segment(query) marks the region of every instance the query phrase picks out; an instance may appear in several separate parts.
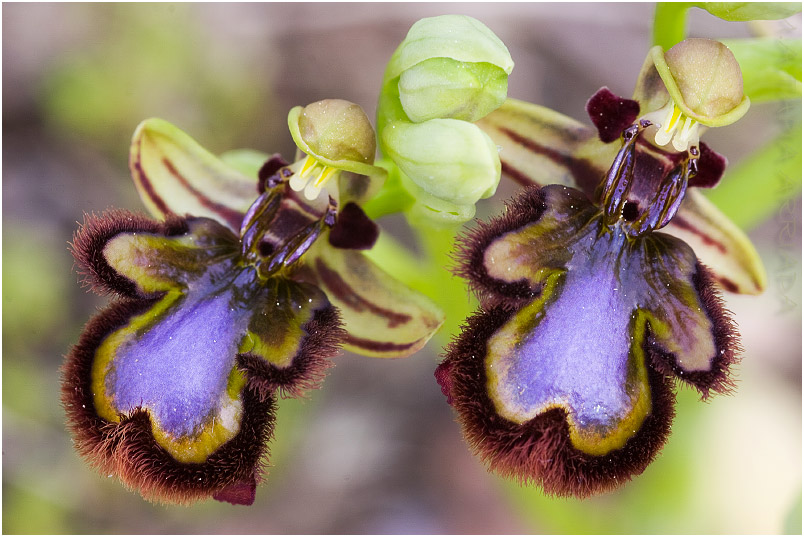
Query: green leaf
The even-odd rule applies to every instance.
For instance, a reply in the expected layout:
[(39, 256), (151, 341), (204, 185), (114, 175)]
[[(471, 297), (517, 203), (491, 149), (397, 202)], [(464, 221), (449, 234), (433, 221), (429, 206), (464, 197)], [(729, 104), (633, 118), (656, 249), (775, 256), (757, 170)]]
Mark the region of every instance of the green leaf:
[(753, 38), (725, 40), (722, 42), (732, 51), (740, 65), (743, 75), (743, 91), (754, 103), (773, 100), (790, 99), (800, 99), (802, 86), (802, 44), (800, 39)]
[(186, 133), (164, 120), (153, 118), (144, 121), (135, 129), (130, 152), (130, 167), (134, 181), (141, 198), (148, 209), (155, 216), (161, 218), (169, 211), (180, 215), (189, 214), (213, 218), (237, 231), (243, 215), (258, 196), (256, 175), (249, 177), (232, 168), (205, 149)]
[(802, 10), (802, 4), (794, 2), (698, 2), (691, 4), (696, 7), (703, 9), (720, 18), (729, 21), (775, 20), (786, 18)]
[(750, 229), (783, 209), (787, 203), (799, 196), (801, 190), (802, 162), (801, 157), (802, 131), (799, 123), (752, 155), (735, 166), (728, 169), (726, 175), (717, 188), (708, 193), (708, 198), (742, 229)]

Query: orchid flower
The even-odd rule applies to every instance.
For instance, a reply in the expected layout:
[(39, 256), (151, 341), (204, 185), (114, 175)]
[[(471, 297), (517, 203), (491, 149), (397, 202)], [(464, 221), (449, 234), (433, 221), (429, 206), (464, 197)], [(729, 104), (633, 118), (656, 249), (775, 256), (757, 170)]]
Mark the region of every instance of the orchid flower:
[[(508, 205), (505, 214), (475, 228), (460, 240), (458, 274), (468, 280), (481, 305), (449, 348), (435, 375), (450, 404), (455, 408), (469, 446), (493, 470), (526, 483), (537, 483), (548, 493), (583, 497), (615, 488), (644, 470), (667, 440), (674, 412), (674, 380), (697, 389), (703, 398), (731, 390), (730, 366), (737, 361), (740, 349), (738, 333), (721, 300), (715, 282), (726, 282), (707, 268), (697, 251), (683, 240), (657, 231), (690, 214), (683, 206), (690, 187), (716, 184), (725, 166), (725, 160), (698, 140), (704, 126), (720, 126), (737, 120), (748, 108), (736, 62), (725, 47), (711, 40), (686, 40), (664, 54), (660, 47), (652, 50), (638, 84), (635, 100), (620, 99), (604, 88), (586, 106), (598, 130), (597, 134), (547, 110), (516, 103), (504, 106), (480, 122), (502, 144), (501, 157), (507, 172), (529, 183), (533, 174), (541, 180), (554, 180), (567, 173), (581, 190), (557, 183), (540, 188), (530, 185)], [(606, 157), (608, 171), (597, 175)]]
[(78, 451), (102, 472), (112, 474), (150, 500), (185, 503), (210, 497), (237, 504), (251, 504), (264, 466), (278, 395), (296, 397), (318, 387), (340, 346), (369, 356), (396, 357), (409, 355), (423, 346), (443, 322), (443, 314), (430, 300), (396, 281), (372, 263), (361, 250), (370, 248), (379, 231), (358, 205), (386, 173), (374, 165), (374, 131), (358, 106), (342, 101), (324, 101), (290, 112), (291, 132), (307, 156), (290, 165), (278, 156), (267, 158), (257, 176), (249, 177), (209, 153), (183, 132), (163, 120), (146, 120), (135, 130), (129, 165), (144, 203), (161, 222), (120, 209), (88, 217), (73, 239), (73, 253), (87, 284), (96, 291), (117, 296), (116, 301), (89, 322), (65, 364), (62, 394)]

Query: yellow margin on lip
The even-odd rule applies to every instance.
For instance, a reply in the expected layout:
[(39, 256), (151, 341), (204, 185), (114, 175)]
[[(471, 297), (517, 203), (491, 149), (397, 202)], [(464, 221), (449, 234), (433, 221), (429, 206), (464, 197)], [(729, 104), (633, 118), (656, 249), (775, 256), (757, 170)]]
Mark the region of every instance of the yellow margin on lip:
[[(541, 311), (561, 285), (563, 273), (557, 272), (548, 277), (540, 297), (517, 313), (514, 318), (499, 329), (488, 341), (486, 362), (487, 390), (498, 414), (502, 417), (516, 423), (521, 424), (552, 408), (561, 408), (566, 411), (572, 445), (581, 452), (596, 456), (602, 456), (623, 447), (632, 436), (637, 432), (652, 409), (650, 386), (648, 382), (643, 346), (647, 319), (647, 314), (639, 310), (632, 317), (631, 344), (629, 354), (627, 382), (637, 382), (640, 386), (639, 393), (630, 411), (619, 423), (613, 434), (583, 433), (574, 418), (571, 407), (564, 401), (557, 401), (548, 403), (525, 416), (508, 411), (503, 402), (495, 393), (495, 387), (500, 383), (499, 374), (493, 367), (494, 348), (511, 347), (504, 341), (512, 335), (514, 340), (518, 342), (533, 329), (532, 322), (535, 313)], [(503, 332), (507, 327), (508, 333)]]
[[(178, 461), (184, 463), (202, 463), (223, 444), (235, 436), (239, 430), (242, 414), (242, 404), (239, 399), (242, 389), (245, 385), (245, 379), (235, 366), (229, 376), (226, 395), (235, 407), (232, 421), (227, 424), (215, 420), (215, 415), (210, 416), (210, 420), (195, 436), (178, 438), (171, 436), (160, 427), (155, 417), (150, 415), (153, 435), (157, 442)], [(183, 294), (178, 290), (171, 290), (149, 310), (132, 318), (128, 324), (108, 335), (100, 345), (96, 351), (91, 372), (91, 383), (96, 411), (100, 417), (110, 422), (119, 423), (124, 415), (113, 406), (113, 397), (107, 394), (105, 382), (106, 377), (112, 367), (116, 352), (130, 337), (152, 324), (155, 318), (159, 318)], [(147, 405), (142, 408), (148, 412)]]

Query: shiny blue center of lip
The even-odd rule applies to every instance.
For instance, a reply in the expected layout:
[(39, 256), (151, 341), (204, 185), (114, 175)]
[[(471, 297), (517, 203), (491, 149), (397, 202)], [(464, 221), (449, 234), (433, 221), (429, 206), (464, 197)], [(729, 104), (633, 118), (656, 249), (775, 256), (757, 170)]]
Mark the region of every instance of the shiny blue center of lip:
[(623, 418), (633, 406), (632, 395), (628, 393), (627, 384), (630, 343), (629, 328), (633, 305), (621, 286), (618, 259), (607, 247), (588, 252), (583, 263), (565, 273), (564, 281), (555, 292), (559, 295), (547, 305), (542, 319), (513, 351), (510, 359), (511, 366), (503, 383), (509, 386), (507, 406), (518, 414), (531, 415), (535, 410), (560, 401), (572, 409), (574, 419), (580, 427), (606, 426)]
[[(218, 413), (236, 357), (240, 342), (247, 327), (248, 316), (238, 282), (232, 282), (212, 290), (209, 286), (211, 278), (207, 277), (191, 284), (187, 294), (175, 300), (158, 320), (143, 332), (135, 334), (118, 349), (113, 368), (107, 379), (108, 393), (114, 394), (114, 405), (119, 412), (127, 413), (141, 406), (148, 409), (164, 431), (176, 437), (197, 434), (211, 416)], [(248, 269), (240, 273), (242, 278)]]

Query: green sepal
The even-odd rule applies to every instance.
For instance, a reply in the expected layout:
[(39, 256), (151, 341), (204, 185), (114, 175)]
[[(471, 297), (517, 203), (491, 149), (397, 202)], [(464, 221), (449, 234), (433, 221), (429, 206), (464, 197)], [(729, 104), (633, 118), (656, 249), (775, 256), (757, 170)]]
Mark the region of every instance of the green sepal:
[[(707, 198), (715, 204), (728, 218), (743, 230), (749, 230), (776, 214), (783, 217), (785, 236), (793, 232), (789, 229), (797, 211), (790, 206), (800, 195), (802, 187), (802, 160), (801, 156), (802, 138), (801, 123), (796, 122), (791, 128), (726, 170), (725, 177), (717, 187), (706, 192)], [(791, 103), (790, 111), (797, 117), (801, 112), (800, 103)]]
[(142, 122), (135, 131), (132, 142), (129, 163), (136, 187), (145, 205), (154, 216), (162, 219), (169, 212), (182, 216), (187, 214), (212, 218), (237, 231), (243, 215), (258, 196), (256, 176), (250, 177), (231, 167), (205, 149), (186, 133), (164, 120), (153, 118)]
[(604, 144), (599, 140), (596, 130), (592, 127), (545, 107), (509, 98), (502, 106), (476, 123), (500, 149), (499, 154), (503, 172), (519, 183), (540, 185), (557, 184), (593, 190), (604, 176), (618, 149), (617, 144)]
[(340, 249), (331, 246), (326, 238), (321, 238), (305, 256), (306, 264), (299, 277), (309, 280), (325, 292), (330, 301), (339, 311), (343, 326), (347, 333), (343, 343), (345, 348), (362, 355), (387, 358), (405, 357), (421, 349), (440, 327), (444, 320), (443, 312), (428, 298), (404, 285), (384, 271), (360, 251)]
[(743, 231), (738, 227), (698, 190), (689, 188), (677, 214), (662, 231), (682, 239), (692, 248), (702, 263), (712, 271), (717, 281), (728, 291), (744, 294), (761, 294), (767, 286), (767, 274), (761, 259), (753, 244)]

